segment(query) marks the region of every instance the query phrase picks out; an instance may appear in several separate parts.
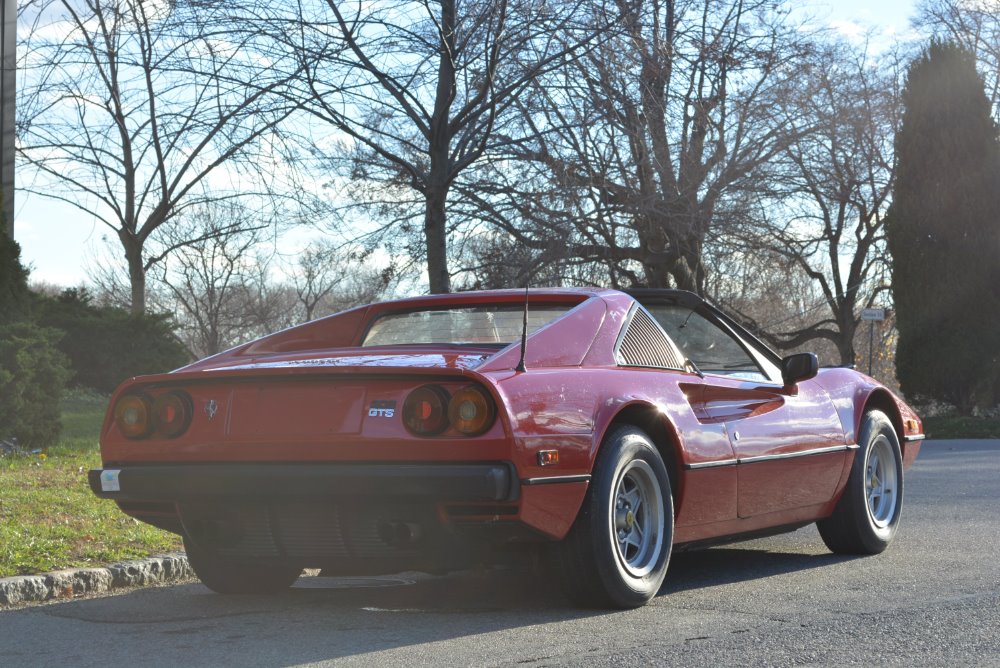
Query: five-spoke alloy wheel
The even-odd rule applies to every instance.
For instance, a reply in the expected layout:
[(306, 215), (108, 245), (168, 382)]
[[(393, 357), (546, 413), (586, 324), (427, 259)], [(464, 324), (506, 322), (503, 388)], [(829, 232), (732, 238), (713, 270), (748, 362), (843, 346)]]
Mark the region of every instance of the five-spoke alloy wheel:
[(865, 471), (865, 484), (868, 509), (872, 523), (879, 528), (886, 528), (896, 515), (896, 511), (899, 495), (899, 478), (895, 453), (887, 437), (883, 434), (879, 434), (873, 443), (868, 455)]
[(610, 429), (598, 453), (590, 486), (577, 519), (566, 538), (556, 546), (555, 569), (568, 596), (578, 603), (589, 606), (628, 608), (642, 606), (658, 592), (666, 573), (672, 546), (674, 514), (669, 475), (660, 454), (646, 433), (631, 425), (619, 425)]
[(856, 455), (850, 476), (841, 498), (831, 516), (816, 523), (826, 545), (834, 552), (846, 554), (876, 554), (882, 552), (889, 544), (898, 526), (903, 498), (903, 471), (901, 450), (896, 432), (887, 416), (880, 411), (870, 410), (863, 416), (858, 440), (860, 448)]
[(649, 464), (641, 459), (635, 459), (627, 464), (616, 481), (614, 494), (611, 500), (613, 506), (608, 513), (616, 540), (618, 566), (629, 576), (640, 578), (646, 576), (656, 565), (663, 547), (664, 526), (662, 494), (655, 474)]

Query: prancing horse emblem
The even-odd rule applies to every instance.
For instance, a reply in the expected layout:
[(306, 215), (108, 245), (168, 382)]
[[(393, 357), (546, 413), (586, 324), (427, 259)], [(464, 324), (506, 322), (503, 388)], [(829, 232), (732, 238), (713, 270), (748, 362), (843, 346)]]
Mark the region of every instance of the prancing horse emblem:
[(210, 420), (214, 418), (218, 410), (217, 402), (213, 398), (205, 403), (204, 410)]

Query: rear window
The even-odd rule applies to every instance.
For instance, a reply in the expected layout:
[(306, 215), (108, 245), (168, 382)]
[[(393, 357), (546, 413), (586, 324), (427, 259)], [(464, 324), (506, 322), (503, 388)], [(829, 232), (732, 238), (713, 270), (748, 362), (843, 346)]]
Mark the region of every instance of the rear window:
[[(523, 305), (506, 303), (501, 305), (494, 305), (388, 313), (377, 318), (370, 327), (361, 346), (372, 346), (418, 344), (471, 344), (505, 346), (521, 338), (523, 319)], [(576, 305), (545, 304), (536, 306), (529, 305), (527, 330), (529, 334), (551, 322), (573, 308)]]

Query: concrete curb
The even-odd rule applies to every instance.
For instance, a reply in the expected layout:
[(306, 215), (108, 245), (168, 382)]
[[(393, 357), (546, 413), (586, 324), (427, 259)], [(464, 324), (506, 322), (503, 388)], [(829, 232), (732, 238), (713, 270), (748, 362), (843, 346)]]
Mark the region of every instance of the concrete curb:
[(85, 595), (108, 592), (117, 589), (177, 582), (190, 580), (196, 577), (184, 553), (171, 553), (134, 561), (121, 562), (105, 567), (63, 570), (44, 574), (0, 578), (0, 609), (14, 607), (27, 603), (72, 598)]

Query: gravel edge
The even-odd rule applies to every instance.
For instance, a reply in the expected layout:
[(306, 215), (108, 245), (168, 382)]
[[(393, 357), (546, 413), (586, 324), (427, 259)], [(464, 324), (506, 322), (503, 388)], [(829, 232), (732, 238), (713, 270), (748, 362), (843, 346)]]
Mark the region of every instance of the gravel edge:
[(0, 578), (0, 609), (10, 608), (28, 603), (72, 599), (78, 597), (109, 592), (114, 590), (192, 580), (196, 577), (184, 553), (171, 553), (133, 561), (120, 562), (104, 567), (62, 570), (44, 574)]

